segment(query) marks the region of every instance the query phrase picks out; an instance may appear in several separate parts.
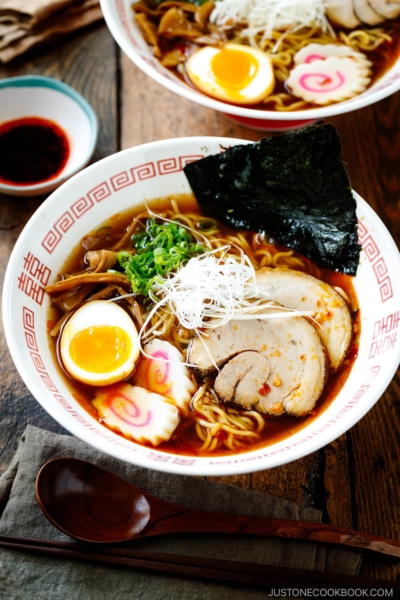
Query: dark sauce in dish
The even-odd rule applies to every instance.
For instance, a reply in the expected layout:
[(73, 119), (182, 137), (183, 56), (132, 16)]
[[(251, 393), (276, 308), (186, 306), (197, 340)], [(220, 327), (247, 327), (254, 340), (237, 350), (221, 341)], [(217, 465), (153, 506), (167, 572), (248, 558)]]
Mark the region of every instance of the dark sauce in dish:
[(0, 182), (11, 185), (26, 186), (45, 182), (58, 177), (66, 165), (70, 152), (70, 144), (64, 131), (55, 122), (37, 117), (26, 117), (6, 122), (0, 125)]

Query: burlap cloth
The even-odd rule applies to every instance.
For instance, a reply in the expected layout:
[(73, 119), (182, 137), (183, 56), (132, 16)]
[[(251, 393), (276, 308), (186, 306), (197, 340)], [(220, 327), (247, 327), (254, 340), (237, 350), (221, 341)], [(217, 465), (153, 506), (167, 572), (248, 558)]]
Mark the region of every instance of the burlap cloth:
[(102, 18), (102, 13), (98, 0), (0, 0), (0, 62), (9, 62), (29, 49), (46, 41), (52, 41), (70, 32), (86, 26)]
[[(62, 456), (76, 457), (94, 462), (114, 472), (155, 496), (193, 508), (271, 517), (320, 521), (320, 512), (310, 508), (301, 508), (290, 502), (267, 495), (195, 478), (160, 473), (126, 464), (101, 453), (73, 437), (59, 435), (28, 426), (20, 441), (16, 456), (0, 479), (0, 534), (66, 540), (71, 540), (51, 525), (43, 515), (35, 499), (35, 478), (41, 466), (49, 459)], [(245, 590), (231, 586), (129, 570), (37, 556), (21, 552), (0, 549), (0, 600), (38, 599), (65, 600), (111, 600), (128, 598), (132, 600), (265, 600), (267, 593), (255, 590)], [(361, 560), (358, 554), (314, 544), (245, 536), (211, 535), (181, 535), (130, 541), (130, 547), (141, 549), (237, 560), (353, 574), (358, 572)]]

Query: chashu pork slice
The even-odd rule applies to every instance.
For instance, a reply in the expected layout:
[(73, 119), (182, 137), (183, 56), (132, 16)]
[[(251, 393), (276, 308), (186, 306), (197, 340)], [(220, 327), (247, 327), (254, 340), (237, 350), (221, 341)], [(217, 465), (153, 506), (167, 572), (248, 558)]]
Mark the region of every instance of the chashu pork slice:
[[(253, 405), (258, 403), (262, 392), (265, 396), (268, 389), (267, 384), (271, 371), (270, 363), (267, 356), (262, 353), (253, 351), (245, 351), (237, 355), (225, 364), (219, 373), (214, 384), (214, 389), (221, 400), (228, 402), (236, 402), (241, 404), (246, 408), (251, 409)], [(281, 402), (279, 404), (279, 414), (285, 411)]]
[(384, 22), (385, 18), (374, 10), (368, 2), (368, 0), (353, 0), (353, 5), (354, 11), (358, 19), (364, 23), (371, 26), (375, 26), (380, 24)]
[(370, 5), (372, 9), (386, 19), (393, 19), (397, 18), (400, 14), (400, 4), (399, 0), (368, 0), (368, 4)]
[[(304, 317), (279, 317), (279, 318), (230, 321), (222, 326), (207, 330), (207, 338), (193, 338), (188, 349), (188, 362), (195, 367), (196, 378), (203, 380), (215, 372), (213, 361), (221, 368), (215, 381), (214, 389), (222, 401), (238, 403), (245, 408), (275, 415), (285, 412), (296, 415), (304, 415), (311, 411), (322, 392), (326, 379), (326, 357), (324, 348), (316, 331)], [(268, 311), (276, 313), (276, 308)]]
[(264, 267), (256, 272), (256, 281), (259, 288), (264, 292), (268, 293), (270, 298), (286, 307), (301, 311), (314, 311), (314, 324), (319, 335), (327, 350), (330, 362), (330, 369), (335, 372), (345, 358), (352, 340), (353, 330), (351, 315), (345, 300), (334, 288), (318, 279), (304, 273), (285, 268), (274, 268)]
[(328, 17), (332, 22), (349, 29), (353, 29), (361, 25), (361, 21), (357, 17), (355, 13), (352, 0), (327, 0), (326, 5), (326, 12)]

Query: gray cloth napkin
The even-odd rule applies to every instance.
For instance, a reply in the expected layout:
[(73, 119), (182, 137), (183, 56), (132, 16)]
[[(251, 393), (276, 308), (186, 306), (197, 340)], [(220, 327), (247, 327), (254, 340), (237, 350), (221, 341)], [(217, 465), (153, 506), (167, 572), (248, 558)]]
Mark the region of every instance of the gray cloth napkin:
[[(21, 439), (14, 459), (0, 479), (0, 534), (72, 541), (51, 525), (43, 515), (35, 499), (35, 480), (40, 467), (51, 458), (67, 456), (91, 461), (114, 472), (144, 490), (165, 500), (200, 509), (270, 517), (320, 521), (320, 512), (310, 508), (301, 508), (290, 502), (267, 495), (195, 478), (160, 473), (124, 463), (101, 453), (75, 438), (55, 434), (28, 426)], [(255, 590), (245, 590), (231, 586), (122, 569), (38, 556), (20, 552), (0, 549), (0, 600), (36, 599), (67, 600), (105, 600), (118, 598), (136, 600), (244, 600), (265, 600), (267, 593)], [(352, 574), (358, 573), (361, 560), (358, 554), (309, 543), (244, 536), (212, 535), (173, 535), (130, 542), (130, 547), (139, 549), (245, 561)]]

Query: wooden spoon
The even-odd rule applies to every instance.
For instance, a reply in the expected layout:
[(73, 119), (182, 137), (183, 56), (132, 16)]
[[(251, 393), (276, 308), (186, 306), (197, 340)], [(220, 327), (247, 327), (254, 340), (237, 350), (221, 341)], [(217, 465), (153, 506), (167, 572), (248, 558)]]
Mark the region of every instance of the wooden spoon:
[(59, 529), (70, 536), (83, 541), (102, 543), (120, 542), (136, 538), (173, 533), (225, 533), (268, 536), (334, 544), (359, 550), (365, 550), (400, 558), (400, 543), (366, 533), (310, 522), (237, 515), (191, 509), (164, 501), (144, 492), (116, 475), (89, 462), (72, 458), (56, 458), (46, 463), (38, 474), (36, 482), (36, 495), (40, 506), (46, 517)]

